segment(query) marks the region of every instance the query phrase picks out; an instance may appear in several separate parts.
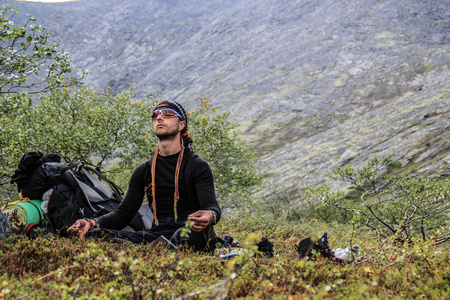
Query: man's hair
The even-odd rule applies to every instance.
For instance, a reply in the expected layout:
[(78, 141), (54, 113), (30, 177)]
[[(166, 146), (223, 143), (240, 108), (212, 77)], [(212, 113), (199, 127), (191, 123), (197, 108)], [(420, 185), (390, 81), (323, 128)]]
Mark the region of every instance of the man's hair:
[(193, 142), (188, 133), (188, 117), (185, 110), (180, 103), (170, 100), (166, 100), (161, 102), (156, 105), (153, 111), (159, 108), (166, 107), (174, 110), (179, 113), (182, 117), (179, 119), (186, 122), (184, 129), (181, 132), (181, 136), (183, 143), (185, 147), (190, 147), (191, 143)]

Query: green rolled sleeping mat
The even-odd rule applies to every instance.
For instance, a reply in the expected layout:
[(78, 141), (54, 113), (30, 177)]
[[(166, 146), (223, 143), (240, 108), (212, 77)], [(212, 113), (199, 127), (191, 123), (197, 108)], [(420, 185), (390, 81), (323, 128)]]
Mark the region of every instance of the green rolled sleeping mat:
[(28, 227), (33, 224), (43, 224), (47, 221), (41, 207), (42, 200), (38, 200), (22, 199), (22, 200), (11, 202), (3, 206), (2, 209), (8, 218), (11, 224), (13, 234), (21, 234), (25, 233)]

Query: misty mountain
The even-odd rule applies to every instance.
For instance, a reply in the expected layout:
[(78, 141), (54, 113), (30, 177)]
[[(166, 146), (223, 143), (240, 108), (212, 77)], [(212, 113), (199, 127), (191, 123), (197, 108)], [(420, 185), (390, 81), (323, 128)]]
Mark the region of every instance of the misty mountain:
[(447, 176), (449, 171), (450, 43), (450, 1), (430, 0), (399, 1), (395, 0), (303, 0), (211, 1), (87, 0), (64, 3), (33, 3), (8, 0), (2, 1), (19, 10), (20, 15), (30, 14), (50, 30), (70, 54), (76, 70), (86, 69), (89, 73), (85, 84), (95, 88), (111, 88), (115, 91), (134, 84), (139, 95), (158, 93), (164, 97), (178, 101), (190, 109), (199, 104), (199, 99), (205, 97), (221, 111), (231, 111), (231, 121), (241, 123), (242, 137), (257, 149), (263, 160), (269, 194), (285, 194), (305, 185), (320, 183), (328, 179), (328, 173), (333, 167), (351, 162), (359, 166), (375, 155), (394, 154), (401, 170)]

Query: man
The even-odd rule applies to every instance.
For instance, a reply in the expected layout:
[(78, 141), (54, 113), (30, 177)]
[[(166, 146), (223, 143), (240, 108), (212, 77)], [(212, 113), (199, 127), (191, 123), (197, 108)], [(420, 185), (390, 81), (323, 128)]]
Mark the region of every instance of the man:
[[(208, 164), (194, 153), (190, 148), (192, 141), (188, 133), (188, 120), (185, 110), (179, 103), (172, 101), (163, 101), (156, 106), (152, 114), (154, 132), (159, 140), (155, 155), (152, 159), (142, 164), (135, 169), (130, 179), (128, 189), (123, 201), (116, 210), (97, 219), (78, 220), (67, 231), (82, 238), (92, 228), (106, 228), (110, 234), (137, 243), (145, 243), (152, 242), (162, 235), (176, 244), (186, 243), (192, 246), (197, 250), (213, 250), (216, 242), (216, 237), (212, 226), (220, 220), (221, 211), (216, 199), (211, 169)], [(132, 219), (137, 212), (141, 205), (145, 194), (151, 204), (154, 218), (152, 227), (149, 231), (131, 233), (117, 230), (124, 228)], [(187, 240), (182, 238), (180, 234), (187, 220), (192, 221), (191, 232)]]

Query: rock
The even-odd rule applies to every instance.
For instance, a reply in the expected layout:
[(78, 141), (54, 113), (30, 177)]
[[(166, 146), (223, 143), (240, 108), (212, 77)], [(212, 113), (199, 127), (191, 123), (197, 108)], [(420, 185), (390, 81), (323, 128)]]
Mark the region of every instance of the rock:
[(3, 211), (1, 209), (0, 211), (0, 241), (7, 237), (11, 236), (11, 225), (7, 217)]

